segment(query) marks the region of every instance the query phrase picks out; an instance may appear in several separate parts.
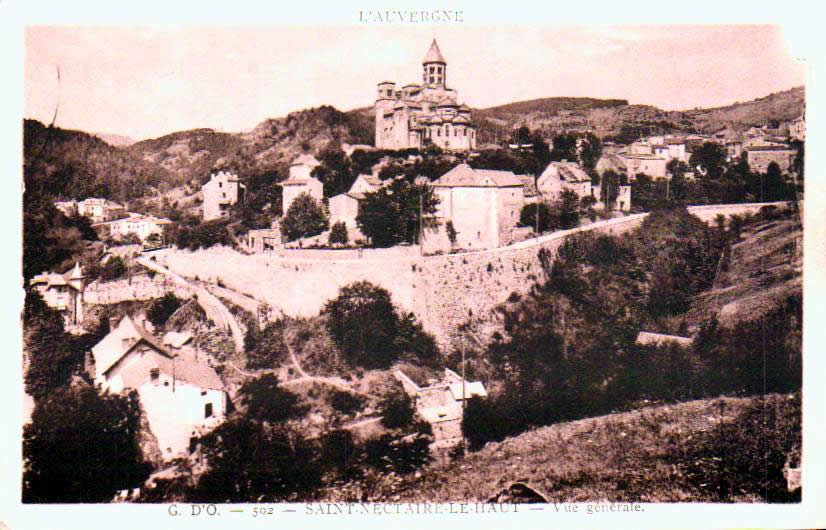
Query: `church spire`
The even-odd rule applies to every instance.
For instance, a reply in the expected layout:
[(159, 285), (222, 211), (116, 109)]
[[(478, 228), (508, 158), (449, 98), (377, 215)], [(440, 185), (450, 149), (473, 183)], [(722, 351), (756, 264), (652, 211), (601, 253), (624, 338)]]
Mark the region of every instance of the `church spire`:
[(441, 53), (435, 38), (434, 38), (431, 45), (429, 50), (423, 60), (423, 64), (434, 63), (447, 64)]

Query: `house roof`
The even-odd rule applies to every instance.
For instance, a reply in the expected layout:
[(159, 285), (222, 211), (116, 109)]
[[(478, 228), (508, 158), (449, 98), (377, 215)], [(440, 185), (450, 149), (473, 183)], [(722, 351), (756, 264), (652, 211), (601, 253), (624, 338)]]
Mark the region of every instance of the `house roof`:
[(372, 186), (381, 187), (383, 184), (382, 180), (376, 176), (369, 174), (360, 174), (356, 179), (361, 179), (365, 181)]
[(745, 151), (766, 151), (789, 152), (795, 152), (795, 150), (785, 145), (779, 144), (774, 145), (755, 145), (743, 147)]
[(423, 64), (432, 63), (441, 63), (446, 64), (445, 60), (441, 53), (435, 38), (434, 38), (430, 47), (426, 55), (423, 60)]
[(311, 177), (291, 177), (279, 183), (282, 186), (301, 186), (306, 185), (312, 181), (320, 183), (320, 181), (314, 177), (310, 176)]
[(484, 169), (473, 169), (468, 165), (463, 163), (455, 167), (432, 183), (433, 186), (440, 187), (508, 187), (523, 186), (522, 182), (512, 171), (504, 171)]
[(104, 374), (137, 345), (144, 342), (164, 356), (172, 358), (172, 353), (164, 346), (159, 343), (151, 334), (140, 326), (136, 325), (129, 316), (125, 316), (116, 327), (92, 348), (96, 371), (99, 374)]
[(560, 180), (569, 183), (586, 182), (590, 182), (591, 180), (590, 176), (575, 162), (565, 162), (553, 161), (555, 162), (550, 162), (539, 178), (540, 181), (554, 173), (558, 174)]
[(524, 191), (524, 197), (534, 197), (538, 195), (538, 192), (535, 183), (535, 178), (530, 175), (517, 175), (517, 178), (522, 182)]
[(290, 165), (292, 166), (301, 165), (306, 165), (311, 167), (315, 167), (321, 165), (321, 164), (312, 154), (308, 153), (303, 153), (296, 158)]
[(682, 346), (689, 346), (693, 343), (693, 339), (689, 337), (684, 337), (672, 335), (641, 331), (636, 339), (636, 343), (640, 345), (658, 345), (670, 342), (675, 342)]
[(162, 343), (166, 346), (170, 346), (174, 348), (180, 348), (189, 341), (193, 338), (192, 333), (188, 332), (168, 332), (163, 336)]
[(62, 274), (58, 273), (45, 272), (35, 276), (29, 281), (30, 285), (35, 285), (46, 284), (47, 289), (53, 286), (67, 286), (73, 287), (70, 282), (72, 280), (83, 279), (83, 273), (82, 268), (77, 261), (75, 266), (70, 270)]
[(171, 376), (176, 380), (184, 381), (204, 389), (224, 390), (224, 385), (220, 378), (213, 368), (206, 363), (175, 357), (177, 358), (159, 358), (159, 371)]

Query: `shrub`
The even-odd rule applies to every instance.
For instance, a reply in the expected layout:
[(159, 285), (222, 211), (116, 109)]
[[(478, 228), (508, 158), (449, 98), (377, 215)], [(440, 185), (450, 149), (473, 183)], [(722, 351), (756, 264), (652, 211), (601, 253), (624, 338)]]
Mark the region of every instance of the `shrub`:
[(183, 305), (183, 301), (171, 292), (167, 292), (164, 296), (154, 301), (147, 310), (147, 318), (154, 326), (158, 327), (163, 326), (172, 315)]
[(409, 437), (400, 438), (391, 434), (386, 434), (381, 437), (369, 440), (365, 444), (365, 463), (375, 469), (402, 474), (407, 474), (420, 468), (430, 461), (430, 454), (429, 445), (432, 439), (426, 436), (416, 435)]
[(273, 367), (275, 363), (286, 356), (287, 352), (287, 347), (284, 337), (284, 323), (280, 320), (268, 323), (266, 327), (255, 335), (253, 342), (253, 348), (247, 352), (247, 367), (253, 369)]
[(411, 425), (415, 414), (415, 411), (412, 400), (402, 389), (397, 387), (386, 395), (384, 397), (379, 405), (379, 410), (382, 416), (381, 424), (388, 428), (403, 428)]
[(317, 235), (327, 229), (328, 225), (328, 221), (325, 213), (318, 201), (308, 194), (304, 193), (294, 199), (290, 205), (281, 223), (281, 231), (283, 236), (289, 241), (311, 236)]
[(344, 222), (336, 222), (332, 227), (329, 236), (328, 241), (329, 245), (340, 244), (346, 245), (348, 242), (348, 235), (346, 226)]
[(247, 381), (240, 388), (241, 401), (247, 408), (247, 417), (260, 421), (277, 422), (302, 416), (307, 412), (308, 406), (302, 406), (298, 395), (279, 387), (279, 380), (275, 375), (266, 374), (255, 379)]
[(343, 391), (334, 391), (330, 399), (330, 405), (337, 411), (344, 414), (350, 414), (358, 411), (363, 408), (363, 402), (361, 398), (349, 392)]
[(123, 277), (127, 274), (127, 268), (123, 260), (118, 256), (113, 256), (104, 264), (100, 272), (100, 278), (104, 281), (111, 281), (119, 279)]

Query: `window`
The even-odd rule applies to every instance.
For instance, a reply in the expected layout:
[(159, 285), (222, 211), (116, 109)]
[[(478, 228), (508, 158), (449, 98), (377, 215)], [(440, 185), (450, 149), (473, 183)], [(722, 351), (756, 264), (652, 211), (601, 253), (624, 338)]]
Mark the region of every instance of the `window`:
[(151, 381), (156, 385), (159, 379), (159, 369), (157, 368), (154, 368), (150, 369), (150, 377)]
[(437, 129), (437, 136), (441, 136), (441, 129)]
[(432, 66), (430, 67), (429, 68), (429, 73), (432, 74), (434, 73), (434, 67)]
[(387, 92), (387, 96), (392, 96), (392, 91), (393, 90), (389, 89), (385, 92)]
[(467, 137), (467, 129), (464, 129), (463, 133), (465, 137), (466, 135)]
[(429, 82), (432, 83), (434, 83), (434, 77), (432, 76), (429, 77)]
[(437, 68), (437, 73), (441, 74), (442, 72), (442, 67), (440, 66), (438, 67)]
[(207, 392), (206, 390), (202, 390), (201, 393), (202, 396), (204, 396), (208, 393)]
[(212, 403), (206, 403), (205, 405), (204, 412), (205, 416), (203, 417), (207, 418), (211, 417), (213, 414), (213, 407)]
[(218, 184), (220, 189), (221, 187), (222, 189), (222, 184), (224, 183), (220, 182)]
[(454, 136), (457, 136), (458, 134), (458, 130), (456, 129), (454, 129)]

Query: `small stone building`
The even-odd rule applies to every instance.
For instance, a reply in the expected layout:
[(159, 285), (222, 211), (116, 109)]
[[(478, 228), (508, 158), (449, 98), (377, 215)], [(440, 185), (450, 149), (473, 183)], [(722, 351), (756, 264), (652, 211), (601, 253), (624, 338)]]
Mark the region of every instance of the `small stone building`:
[(228, 216), (230, 207), (243, 199), (244, 192), (246, 188), (240, 181), (237, 175), (224, 171), (213, 174), (208, 182), (202, 186), (203, 197), (202, 212), (204, 221), (217, 219)]

